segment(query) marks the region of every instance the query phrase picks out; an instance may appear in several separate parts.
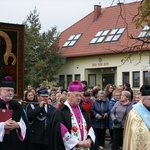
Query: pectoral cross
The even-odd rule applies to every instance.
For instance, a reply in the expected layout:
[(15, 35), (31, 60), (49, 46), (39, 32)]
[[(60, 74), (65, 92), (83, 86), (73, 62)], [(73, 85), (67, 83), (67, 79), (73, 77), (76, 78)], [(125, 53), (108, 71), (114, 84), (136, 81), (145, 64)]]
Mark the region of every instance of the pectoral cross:
[(80, 129), (82, 129), (82, 125), (83, 125), (81, 121), (80, 121), (79, 125)]

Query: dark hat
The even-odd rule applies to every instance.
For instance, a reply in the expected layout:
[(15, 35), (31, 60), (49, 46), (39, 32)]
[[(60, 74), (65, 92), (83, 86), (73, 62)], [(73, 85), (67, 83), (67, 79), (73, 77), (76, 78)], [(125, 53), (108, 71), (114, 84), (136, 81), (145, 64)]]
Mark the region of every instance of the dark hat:
[(15, 84), (11, 76), (7, 76), (1, 80), (0, 83), (0, 87), (8, 87), (15, 88)]
[(81, 82), (80, 82), (77, 80), (70, 82), (68, 87), (68, 91), (71, 92), (82, 92), (82, 86)]
[(140, 89), (140, 91), (142, 95), (142, 96), (146, 96), (150, 95), (150, 86), (148, 85), (143, 85)]
[(38, 90), (38, 95), (45, 96), (49, 97), (47, 96), (49, 96), (47, 89), (42, 89)]
[(150, 96), (150, 90), (143, 90), (141, 91), (142, 95), (143, 96)]

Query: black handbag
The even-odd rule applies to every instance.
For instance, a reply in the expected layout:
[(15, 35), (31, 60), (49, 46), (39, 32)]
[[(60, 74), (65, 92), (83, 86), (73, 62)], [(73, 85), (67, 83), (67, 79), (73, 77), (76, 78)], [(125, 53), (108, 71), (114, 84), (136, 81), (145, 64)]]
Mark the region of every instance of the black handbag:
[(122, 123), (120, 122), (121, 123), (114, 124), (113, 128), (116, 129), (121, 129), (122, 127)]

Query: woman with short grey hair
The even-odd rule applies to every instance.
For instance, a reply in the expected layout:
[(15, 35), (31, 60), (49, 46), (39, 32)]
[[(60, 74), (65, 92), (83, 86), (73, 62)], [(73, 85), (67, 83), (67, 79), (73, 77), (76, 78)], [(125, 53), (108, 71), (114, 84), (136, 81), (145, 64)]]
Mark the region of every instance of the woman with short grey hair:
[(92, 103), (91, 110), (91, 118), (93, 125), (94, 129), (95, 129), (97, 141), (99, 146), (99, 149), (103, 149), (103, 146), (105, 146), (105, 139), (106, 129), (108, 128), (108, 124), (109, 108), (109, 101), (105, 96), (105, 92), (103, 91), (99, 91), (97, 97), (97, 99)]
[(117, 150), (121, 149), (123, 142), (123, 134), (124, 126), (126, 118), (126, 117), (128, 113), (132, 108), (132, 102), (129, 101), (131, 95), (129, 91), (122, 91), (121, 99), (120, 100), (116, 102), (111, 111), (111, 116), (113, 123), (113, 139), (112, 150)]

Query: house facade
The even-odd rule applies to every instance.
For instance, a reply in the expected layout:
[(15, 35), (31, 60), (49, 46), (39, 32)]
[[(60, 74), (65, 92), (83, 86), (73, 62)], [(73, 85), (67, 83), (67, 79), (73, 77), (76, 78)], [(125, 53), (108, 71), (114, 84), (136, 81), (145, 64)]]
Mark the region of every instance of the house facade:
[(150, 61), (150, 57), (148, 45), (141, 46), (142, 42), (136, 39), (144, 39), (148, 34), (149, 27), (147, 25), (143, 25), (143, 28), (136, 28), (134, 22), (134, 17), (137, 13), (140, 2), (135, 2), (133, 3), (123, 4), (121, 3), (115, 6), (105, 8), (101, 8), (99, 5), (95, 5), (93, 11), (83, 18), (61, 33), (61, 38), (59, 44), (60, 50), (66, 58), (66, 63), (63, 67), (59, 75), (59, 80), (63, 87), (67, 87), (70, 81), (75, 80), (86, 80), (90, 86), (94, 86), (99, 83), (103, 87), (109, 83), (113, 84), (117, 86), (122, 85), (126, 82), (130, 83), (132, 90), (138, 90), (143, 84), (150, 85), (150, 74), (147, 69)]

